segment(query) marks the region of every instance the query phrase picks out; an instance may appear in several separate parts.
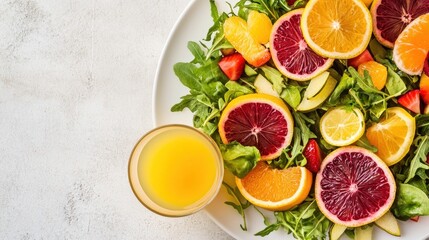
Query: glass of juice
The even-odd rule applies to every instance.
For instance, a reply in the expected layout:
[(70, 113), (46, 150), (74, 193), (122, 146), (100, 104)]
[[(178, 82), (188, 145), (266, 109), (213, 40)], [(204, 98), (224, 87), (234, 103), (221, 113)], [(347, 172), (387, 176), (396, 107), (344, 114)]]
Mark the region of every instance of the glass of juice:
[(140, 139), (132, 151), (129, 162), (128, 173), (131, 187), (138, 200), (151, 211), (164, 216), (175, 217), (190, 215), (202, 209), (214, 199), (222, 184), (224, 169), (222, 157), (218, 146), (209, 136), (195, 128), (184, 125), (164, 125), (149, 132)]

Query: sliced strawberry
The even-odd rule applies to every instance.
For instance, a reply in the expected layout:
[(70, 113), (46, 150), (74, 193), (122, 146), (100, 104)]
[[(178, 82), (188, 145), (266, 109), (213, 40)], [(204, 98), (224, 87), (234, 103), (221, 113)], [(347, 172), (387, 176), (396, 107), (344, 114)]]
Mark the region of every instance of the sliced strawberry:
[(420, 94), (425, 104), (429, 104), (429, 76), (424, 73), (423, 73), (420, 79), (420, 82), (419, 86), (420, 90)]
[(366, 49), (364, 49), (366, 50), (359, 55), (353, 58), (347, 60), (347, 64), (350, 66), (352, 66), (357, 69), (360, 64), (370, 61), (372, 61), (374, 60), (370, 52)]
[(320, 148), (316, 140), (314, 139), (310, 139), (304, 149), (303, 154), (307, 160), (306, 168), (310, 171), (314, 173), (317, 173), (320, 169), (320, 167), (322, 159), (322, 153)]
[(415, 222), (418, 222), (419, 220), (419, 216), (414, 216), (409, 219)]
[(220, 60), (218, 64), (221, 69), (230, 80), (238, 80), (242, 74), (244, 70), (245, 64), (245, 60), (241, 54), (239, 53), (235, 53), (224, 57)]
[(406, 108), (415, 113), (420, 114), (421, 110), (420, 109), (420, 90), (416, 89), (408, 92), (400, 97), (399, 96), (398, 103), (401, 105)]

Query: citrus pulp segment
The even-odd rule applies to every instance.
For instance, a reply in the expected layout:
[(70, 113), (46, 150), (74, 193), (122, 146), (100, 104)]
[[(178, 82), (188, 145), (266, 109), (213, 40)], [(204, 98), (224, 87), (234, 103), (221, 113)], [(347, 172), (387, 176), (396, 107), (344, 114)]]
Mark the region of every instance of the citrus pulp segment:
[(366, 136), (371, 144), (375, 146), (379, 150), (375, 153), (389, 166), (390, 166), (400, 161), (408, 152), (412, 144), (414, 138), (416, 127), (415, 120), (407, 111), (400, 107), (394, 107), (386, 110), (385, 117), (379, 122), (369, 127), (366, 132)]
[(302, 35), (300, 27), (300, 21), (303, 9), (301, 8), (289, 12), (280, 17), (274, 24), (271, 32), (270, 41), (270, 46), (272, 58), (276, 66), (281, 73), (290, 79), (302, 81), (308, 80), (318, 75), (330, 67), (333, 63), (334, 59), (325, 58), (318, 55), (310, 48), (307, 45)]
[(427, 13), (422, 15), (417, 18), (406, 27), (400, 34), (396, 40), (393, 50), (393, 59), (399, 69), (408, 74), (413, 75), (419, 75), (423, 72), (424, 62), (429, 51), (429, 13)]
[(241, 179), (236, 176), (236, 184), (241, 194), (250, 202), (256, 206), (275, 211), (280, 211), (290, 209), (305, 200), (311, 189), (313, 177), (311, 172), (304, 167), (294, 167), (282, 169), (276, 169), (272, 168), (265, 162), (259, 162), (251, 172)]
[(371, 7), (371, 13), (373, 21), (373, 33), (377, 40), (386, 47), (393, 48), (395, 42), (400, 33), (404, 30), (404, 28), (416, 18), (425, 13), (429, 13), (429, 0), (374, 0), (374, 1)]
[(255, 146), (260, 152), (262, 160), (270, 160), (280, 156), (283, 149), (290, 145), (293, 135), (294, 122), (291, 114), (287, 106), (280, 98), (265, 94), (258, 94), (250, 94), (241, 96), (234, 99), (226, 106), (221, 115), (218, 126), (219, 132), (222, 142), (226, 144), (231, 142), (236, 141), (245, 146)]
[(321, 134), (325, 141), (334, 146), (344, 146), (349, 145), (355, 142), (361, 138), (364, 133), (365, 129), (365, 121), (364, 117), (362, 113), (359, 109), (355, 108), (349, 109), (345, 107), (337, 107), (331, 109), (325, 113), (322, 117), (320, 121), (320, 128)]
[(248, 29), (246, 21), (241, 18), (237, 16), (232, 16), (225, 20), (223, 27), (225, 37), (231, 44), (245, 59), (248, 63), (256, 67), (264, 65), (272, 57), (268, 49), (267, 49), (256, 40), (252, 36)]
[(250, 10), (247, 20), (247, 26), (249, 31), (253, 38), (261, 44), (265, 44), (268, 43), (270, 37), (270, 33), (273, 25), (269, 17), (263, 13), (257, 12), (259, 11), (252, 10), (251, 12)]
[(302, 14), (301, 25), (303, 36), (308, 45), (317, 53), (322, 56), (330, 58), (345, 59), (349, 59), (357, 56), (365, 50), (370, 40), (372, 33), (372, 22), (371, 15), (368, 9), (361, 0), (310, 0), (307, 4)]
[(354, 146), (347, 146), (335, 150), (328, 155), (322, 162), (321, 168), (316, 176), (315, 183), (315, 195), (318, 206), (324, 215), (334, 223), (350, 227), (358, 227), (373, 222), (383, 216), (390, 208), (395, 198), (396, 188), (395, 180), (389, 168), (378, 156), (366, 149)]

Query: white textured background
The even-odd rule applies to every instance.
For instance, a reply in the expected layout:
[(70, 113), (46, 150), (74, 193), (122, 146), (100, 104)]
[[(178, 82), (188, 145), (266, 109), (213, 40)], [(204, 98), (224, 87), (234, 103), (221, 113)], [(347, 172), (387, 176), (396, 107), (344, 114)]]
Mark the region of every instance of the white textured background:
[(135, 198), (130, 189), (127, 178), (127, 162), (131, 149), (140, 136), (152, 127), (152, 89), (157, 63), (168, 35), (179, 15), (185, 8), (190, 0), (0, 0), (0, 239), (232, 239), (202, 213), (189, 217), (174, 219), (160, 217), (146, 210)]

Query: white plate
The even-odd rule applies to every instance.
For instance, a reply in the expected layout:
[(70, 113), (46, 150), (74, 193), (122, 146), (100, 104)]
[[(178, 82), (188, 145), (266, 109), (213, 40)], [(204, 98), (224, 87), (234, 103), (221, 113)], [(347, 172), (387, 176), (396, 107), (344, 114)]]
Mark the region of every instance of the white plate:
[[(157, 70), (154, 89), (153, 110), (154, 122), (156, 126), (172, 123), (179, 123), (192, 125), (192, 114), (188, 111), (172, 113), (170, 110), (171, 106), (180, 101), (180, 97), (188, 93), (188, 89), (182, 85), (173, 72), (173, 65), (177, 62), (190, 62), (193, 58), (187, 48), (187, 41), (193, 41), (197, 42), (204, 38), (209, 28), (212, 24), (212, 20), (210, 14), (210, 6), (208, 0), (193, 0), (188, 6), (175, 25), (170, 35), (160, 60)], [(236, 239), (245, 239), (249, 240), (254, 239), (294, 239), (291, 235), (287, 235), (284, 231), (276, 231), (263, 238), (254, 236), (254, 234), (264, 228), (263, 219), (253, 208), (249, 208), (246, 212), (248, 231), (243, 231), (240, 227), (242, 220), (240, 215), (231, 207), (223, 203), (230, 199), (223, 186), (218, 196), (206, 210), (209, 216), (223, 229)], [(374, 239), (392, 240), (403, 239), (417, 240), (429, 237), (429, 217), (423, 217), (416, 223), (411, 221), (401, 222), (402, 238), (394, 237), (377, 228), (374, 234)], [(228, 11), (228, 7), (224, 1), (215, 1), (220, 11)]]

